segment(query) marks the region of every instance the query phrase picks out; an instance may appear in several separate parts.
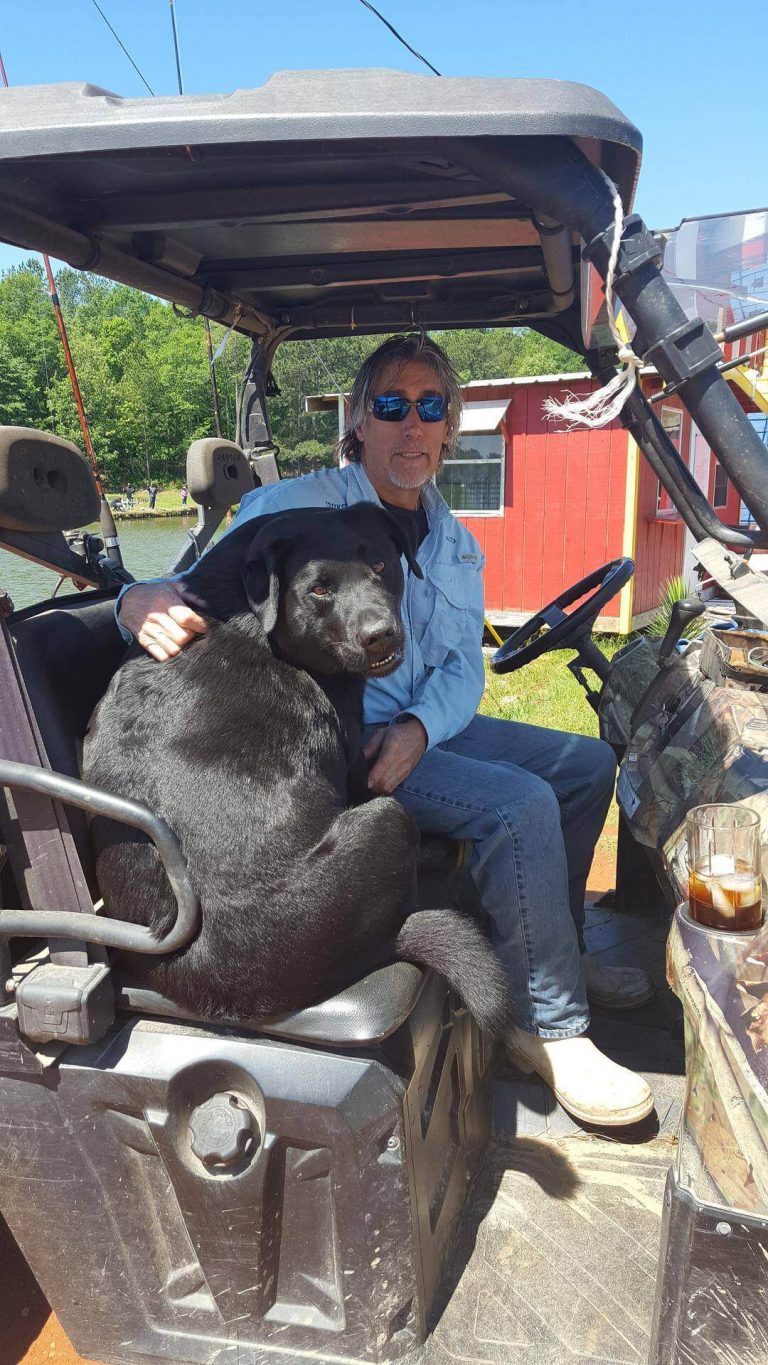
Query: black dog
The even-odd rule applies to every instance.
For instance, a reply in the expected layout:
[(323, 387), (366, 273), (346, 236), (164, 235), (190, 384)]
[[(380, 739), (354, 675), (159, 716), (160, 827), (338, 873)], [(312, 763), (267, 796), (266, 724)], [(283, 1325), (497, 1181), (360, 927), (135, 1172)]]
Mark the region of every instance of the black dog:
[[(131, 955), (130, 970), (141, 979), (198, 1015), (250, 1019), (296, 1009), (325, 997), (394, 956), (437, 967), (485, 1027), (498, 1033), (506, 1026), (506, 986), (495, 952), (474, 922), (453, 910), (416, 911), (417, 832), (411, 818), (394, 798), (370, 798), (361, 740), (363, 682), (395, 670), (402, 657), (403, 635), (398, 608), (403, 589), (401, 552), (420, 576), (394, 517), (371, 503), (340, 511), (314, 509), (265, 516), (230, 533), (196, 568), (192, 602), (211, 619), (210, 630), (165, 664), (137, 651), (118, 672), (92, 718), (84, 750), (84, 777), (109, 791), (144, 802), (170, 824), (180, 841), (203, 912), (200, 933), (186, 948), (165, 957)], [(175, 916), (175, 902), (154, 848), (141, 834), (100, 818), (92, 823), (99, 884), (108, 914), (165, 932)]]

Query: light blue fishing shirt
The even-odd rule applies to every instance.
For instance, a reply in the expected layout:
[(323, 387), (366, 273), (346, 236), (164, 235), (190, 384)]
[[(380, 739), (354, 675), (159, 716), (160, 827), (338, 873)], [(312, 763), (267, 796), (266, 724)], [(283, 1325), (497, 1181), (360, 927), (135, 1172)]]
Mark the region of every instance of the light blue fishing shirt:
[[(404, 631), (404, 656), (401, 665), (387, 677), (368, 680), (364, 690), (364, 723), (371, 725), (389, 724), (406, 715), (416, 716), (425, 728), (429, 749), (463, 731), (474, 717), (484, 689), (484, 670), (481, 646), (484, 620), (482, 569), (485, 561), (476, 539), (453, 515), (433, 482), (426, 484), (421, 494), (429, 529), (415, 556), (424, 576), (421, 580), (410, 572), (404, 559), (405, 588), (401, 608)], [(362, 465), (353, 462), (340, 468), (325, 469), (294, 479), (286, 479), (253, 491), (243, 498), (232, 529), (265, 514), (297, 508), (324, 507), (338, 509), (364, 502), (381, 502)], [(194, 566), (178, 577), (194, 585)]]

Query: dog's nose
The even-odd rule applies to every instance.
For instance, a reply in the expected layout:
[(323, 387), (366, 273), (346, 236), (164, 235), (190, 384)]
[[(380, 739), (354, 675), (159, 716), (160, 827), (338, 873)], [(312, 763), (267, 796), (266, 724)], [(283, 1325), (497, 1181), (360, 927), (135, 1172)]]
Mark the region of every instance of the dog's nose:
[(360, 624), (358, 635), (361, 644), (368, 652), (391, 640), (395, 634), (395, 626), (391, 619), (383, 618), (369, 618)]

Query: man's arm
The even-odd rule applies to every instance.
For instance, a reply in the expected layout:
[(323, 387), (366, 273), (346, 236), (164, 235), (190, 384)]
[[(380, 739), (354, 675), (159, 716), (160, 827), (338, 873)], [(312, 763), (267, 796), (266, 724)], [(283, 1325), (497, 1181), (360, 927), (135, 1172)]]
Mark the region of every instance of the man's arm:
[(364, 750), (372, 765), (369, 774), (369, 790), (379, 794), (390, 794), (409, 776), (426, 750), (460, 733), (473, 719), (484, 691), (485, 677), (482, 650), (484, 615), (481, 559), (473, 580), (472, 600), (461, 640), (448, 653), (440, 666), (435, 667), (416, 693), (412, 702), (389, 725), (375, 732)]
[(371, 765), (368, 776), (368, 791), (381, 795), (390, 795), (409, 776), (427, 748), (427, 735), (421, 721), (407, 714), (399, 724), (377, 729), (364, 748), (364, 754)]
[(122, 593), (117, 609), (117, 619), (123, 634), (127, 633), (158, 661), (164, 662), (177, 655), (192, 639), (208, 630), (208, 622), (183, 601), (184, 582), (180, 579), (158, 581), (132, 585)]
[(484, 604), (482, 574), (482, 561), (474, 574), (471, 603), (467, 611), (463, 634), (457, 645), (449, 650), (443, 662), (433, 670), (417, 690), (411, 704), (404, 710), (402, 715), (417, 718), (426, 733), (428, 749), (462, 732), (474, 717), (485, 687), (485, 675), (482, 651), (482, 641), (484, 625)]
[[(166, 578), (130, 585), (121, 591), (116, 606), (117, 624), (126, 640), (136, 640), (157, 660), (163, 662), (179, 654), (191, 640), (208, 630), (208, 621), (184, 601), (184, 588), (188, 585), (193, 592), (196, 564), (175, 578)], [(311, 495), (302, 487), (303, 479), (280, 482), (246, 495), (242, 500), (236, 517), (220, 543), (233, 531), (255, 517), (294, 506), (313, 506)]]

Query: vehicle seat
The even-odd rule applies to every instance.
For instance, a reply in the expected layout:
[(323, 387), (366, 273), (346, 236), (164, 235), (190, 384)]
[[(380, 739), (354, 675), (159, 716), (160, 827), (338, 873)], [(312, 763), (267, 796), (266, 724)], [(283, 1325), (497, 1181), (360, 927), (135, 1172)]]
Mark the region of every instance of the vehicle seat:
[[(196, 1360), (221, 1355), (294, 1365), (296, 1359), (381, 1361), (403, 1357), (423, 1340), (433, 1317), (450, 1245), (490, 1134), (492, 1047), (438, 973), (401, 962), (389, 964), (314, 1007), (247, 1025), (182, 1017), (172, 1003), (122, 977), (118, 959), (106, 980), (115, 990), (119, 1016), (98, 1015), (90, 1045), (37, 1047), (18, 1031), (19, 996), (0, 1008), (0, 1210), (80, 1355), (99, 1360), (145, 1360)], [(0, 662), (10, 687), (0, 694), (0, 755), (79, 776), (81, 743), (92, 710), (124, 655), (111, 592), (95, 592), (40, 603), (0, 623)], [(0, 901), (18, 907), (21, 885), (33, 904), (60, 910), (68, 874), (72, 888), (68, 909), (90, 909), (86, 876), (92, 872), (88, 831), (81, 813), (45, 799), (1, 813), (9, 852)], [(425, 841), (420, 893), (424, 904), (448, 904), (457, 898), (456, 844)], [(103, 969), (103, 950), (69, 940), (48, 943), (56, 971)], [(58, 1020), (53, 1002), (43, 996), (40, 1018)]]
[[(8, 618), (9, 633), (52, 769), (72, 777), (81, 777), (82, 744), (90, 716), (128, 650), (114, 620), (115, 592), (107, 591), (61, 597), (26, 609)], [(348, 1047), (379, 1041), (392, 1033), (405, 1021), (421, 990), (424, 972), (408, 963), (394, 963), (376, 971), (328, 1000), (273, 1020), (254, 1019), (252, 1028), (270, 1035)], [(420, 857), (420, 899), (422, 906), (450, 903), (455, 898), (465, 847), (437, 836), (424, 839)], [(122, 975), (118, 964), (116, 974), (120, 1006), (135, 1012), (185, 1018), (173, 1003)], [(67, 808), (71, 832), (93, 897), (97, 896), (86, 815), (75, 808)]]
[(19, 427), (0, 425), (0, 546), (55, 571), (79, 577), (83, 581), (96, 585), (103, 581), (82, 556), (72, 553), (64, 532), (86, 527), (99, 519), (100, 498), (89, 466), (75, 446), (48, 432)]

